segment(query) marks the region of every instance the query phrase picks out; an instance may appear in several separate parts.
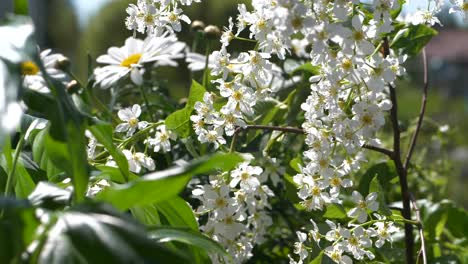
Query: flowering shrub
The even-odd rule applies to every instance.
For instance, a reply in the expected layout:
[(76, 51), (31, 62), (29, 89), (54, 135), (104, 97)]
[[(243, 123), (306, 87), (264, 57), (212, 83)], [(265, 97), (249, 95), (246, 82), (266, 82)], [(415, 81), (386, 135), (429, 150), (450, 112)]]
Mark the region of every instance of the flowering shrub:
[[(421, 172), (421, 163), (413, 160), (424, 117), (428, 90), (427, 67), (424, 46), (437, 32), (430, 27), (439, 22), (435, 14), (441, 10), (443, 1), (429, 1), (429, 7), (403, 18), (400, 13), (406, 1), (388, 0), (360, 1), (252, 0), (251, 5), (239, 4), (237, 17), (226, 19), (227, 26), (221, 31), (218, 27), (191, 20), (182, 10), (202, 0), (139, 0), (127, 8), (126, 26), (130, 36), (121, 47), (113, 47), (96, 59), (97, 64), (86, 81), (79, 80), (72, 72), (67, 58), (47, 50), (38, 53), (32, 37), (33, 27), (19, 17), (0, 28), (0, 35), (7, 36), (0, 52), (0, 103), (3, 144), (0, 175), (5, 197), (1, 201), (0, 241), (8, 248), (0, 256), (7, 263), (62, 263), (66, 262), (93, 263), (247, 263), (313, 263), (394, 262), (466, 261), (466, 212), (447, 201), (423, 199), (428, 194), (413, 185), (417, 174), (440, 173), (436, 169)], [(425, 74), (421, 112), (414, 127), (403, 129), (398, 120), (398, 79), (405, 76), (404, 61), (421, 54), (423, 58)], [(167, 88), (154, 74), (161, 67), (176, 67), (184, 60), (194, 77), (187, 99), (180, 105), (167, 95)], [(195, 43), (183, 43), (176, 38), (182, 27), (191, 25)], [(449, 10), (466, 16), (466, 2), (456, 1)], [(234, 49), (231, 42), (245, 42), (245, 50)], [(109, 94), (111, 100), (103, 104), (101, 93)]]

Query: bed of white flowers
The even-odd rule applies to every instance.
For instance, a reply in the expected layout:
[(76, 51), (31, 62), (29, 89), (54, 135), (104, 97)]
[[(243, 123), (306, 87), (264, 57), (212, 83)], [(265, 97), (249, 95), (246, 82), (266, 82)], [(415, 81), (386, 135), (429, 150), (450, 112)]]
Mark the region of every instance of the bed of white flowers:
[[(0, 28), (0, 58), (0, 120), (3, 145), (0, 162), (0, 186), (5, 197), (1, 201), (0, 242), (2, 263), (310, 263), (402, 263), (460, 263), (467, 260), (466, 212), (447, 201), (423, 199), (424, 191), (413, 188), (417, 169), (422, 165), (412, 161), (422, 127), (429, 85), (424, 47), (437, 32), (430, 27), (440, 23), (435, 15), (441, 11), (445, 1), (429, 1), (428, 7), (413, 14), (400, 14), (405, 0), (379, 0), (367, 1), (255, 0), (238, 6), (238, 16), (226, 19), (226, 26), (205, 25), (184, 14), (184, 7), (198, 4), (202, 0), (139, 0), (126, 9), (129, 38), (119, 47), (113, 47), (90, 63), (89, 80), (75, 78), (67, 58), (50, 50), (37, 51), (33, 36), (34, 29), (26, 18), (13, 18)], [(404, 64), (408, 57), (423, 57), (422, 101), (420, 114), (411, 128), (403, 128), (398, 119), (398, 80), (406, 75)], [(160, 67), (176, 67), (187, 64), (194, 79), (186, 100), (181, 105), (169, 97), (167, 91), (172, 86), (156, 75)], [(468, 18), (468, 1), (451, 2), (449, 12)], [(183, 27), (191, 27), (194, 43), (183, 43), (176, 37)], [(232, 49), (233, 42), (243, 43), (244, 50)]]

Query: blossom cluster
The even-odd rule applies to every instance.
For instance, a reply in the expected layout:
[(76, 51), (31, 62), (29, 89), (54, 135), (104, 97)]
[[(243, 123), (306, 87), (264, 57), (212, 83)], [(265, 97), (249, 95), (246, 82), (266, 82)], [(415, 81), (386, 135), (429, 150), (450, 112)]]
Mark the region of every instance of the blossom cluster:
[[(126, 28), (148, 35), (145, 39), (128, 38), (123, 46), (110, 48), (106, 54), (97, 58), (97, 62), (105, 65), (94, 69), (95, 84), (103, 88), (114, 88), (128, 76), (135, 85), (142, 86), (147, 68), (163, 65), (177, 66), (176, 60), (185, 56), (191, 70), (210, 69), (215, 89), (207, 89), (202, 101), (196, 102), (190, 120), (200, 143), (211, 143), (216, 150), (227, 143), (226, 137), (230, 137), (255, 119), (255, 107), (260, 100), (275, 100), (275, 92), (301, 81), (310, 84), (310, 93), (302, 104), (306, 149), (303, 153), (304, 163), (300, 166), (300, 172), (293, 177), (300, 203), (305, 210), (322, 210), (333, 204), (341, 205), (349, 192), (355, 205), (346, 215), (353, 220), (346, 226), (327, 220), (329, 231), (322, 234), (312, 219), (312, 230), (296, 232), (298, 241), (294, 246), (295, 256), (290, 256), (291, 263), (304, 263), (312, 248), (306, 245), (314, 240), (320, 247), (321, 237), (328, 241), (324, 253), (337, 263), (351, 263), (353, 258), (357, 260), (373, 259), (372, 246), (379, 248), (399, 230), (391, 220), (374, 213), (379, 209), (378, 194), (372, 192), (365, 197), (358, 192), (349, 190), (353, 185), (351, 178), (365, 160), (363, 145), (380, 145), (376, 134), (385, 123), (385, 115), (392, 107), (389, 95), (395, 80), (406, 73), (402, 65), (407, 57), (390, 51), (385, 35), (394, 29), (394, 14), (401, 8), (398, 0), (374, 0), (365, 11), (358, 0), (346, 1), (252, 0), (252, 11), (243, 4), (238, 6), (239, 16), (230, 19), (220, 38), (221, 48), (211, 53), (208, 57), (195, 53), (184, 54), (187, 45), (178, 41), (174, 33), (181, 30), (181, 22), (191, 23), (180, 7), (201, 0), (140, 0), (127, 8)], [(251, 165), (252, 160), (239, 165), (235, 170), (211, 176), (207, 183), (196, 186), (192, 193), (202, 204), (196, 209), (203, 232), (224, 246), (238, 264), (251, 258), (253, 248), (264, 241), (272, 219), (267, 212), (270, 208), (269, 200), (274, 194), (266, 183), (269, 176), (276, 186), (283, 171), (274, 164), (275, 172)], [(139, 104), (118, 110), (118, 117), (122, 122), (114, 128), (121, 142), (118, 146), (128, 161), (130, 171), (137, 174), (157, 167), (149, 152), (170, 152), (177, 136), (160, 121), (152, 123), (141, 119), (142, 110)], [(290, 54), (301, 62), (309, 62), (321, 72), (306, 80), (298, 76), (287, 79), (280, 65)], [(33, 61), (24, 61), (22, 65), (24, 86), (39, 92), (49, 92), (39, 67)], [(71, 80), (66, 72), (58, 66), (63, 56), (47, 50), (39, 55), (47, 73), (66, 84)], [(440, 24), (435, 15), (441, 8), (443, 1), (430, 1), (428, 9), (419, 11), (405, 19), (414, 24)], [(255, 43), (255, 49), (239, 52), (230, 50), (232, 41), (246, 41)], [(89, 135), (88, 157), (91, 162), (97, 160), (99, 146), (94, 136)], [(468, 9), (466, 1), (454, 1), (450, 13), (459, 12), (466, 20)], [(109, 181), (101, 180), (90, 186), (88, 194), (93, 195), (109, 185)], [(145, 134), (144, 153), (137, 149), (133, 141), (137, 133)], [(107, 166), (117, 166), (110, 156), (106, 161)], [(214, 262), (227, 262), (216, 256), (211, 256)], [(271, 164), (277, 161), (266, 157)], [(240, 37), (247, 32), (248, 38)]]
[(181, 31), (181, 21), (190, 24), (191, 20), (183, 12), (179, 5), (190, 5), (194, 2), (201, 2), (201, 0), (138, 0), (137, 4), (130, 4), (126, 11), (128, 15), (125, 22), (126, 26), (129, 30), (137, 31), (143, 34), (147, 33), (153, 35), (159, 35), (166, 31), (177, 32)]
[(365, 258), (372, 259), (376, 258), (370, 250), (373, 245), (378, 248), (382, 247), (387, 242), (393, 243), (393, 237), (399, 230), (392, 221), (387, 221), (385, 217), (374, 213), (375, 220), (367, 222), (367, 226), (350, 224), (347, 228), (327, 219), (328, 231), (321, 233), (316, 223), (311, 219), (312, 227), (307, 233), (300, 231), (295, 232), (299, 241), (294, 244), (294, 253), (299, 256), (299, 262), (290, 257), (290, 263), (296, 264), (301, 263), (308, 257), (310, 249), (309, 242), (314, 242), (320, 247), (323, 237), (330, 245), (324, 249), (325, 254), (332, 260), (337, 263), (344, 264), (350, 264), (353, 262), (351, 256), (357, 260), (362, 260)]
[[(260, 166), (251, 166), (249, 161), (240, 164), (235, 170), (210, 177), (209, 184), (199, 185), (192, 191), (193, 196), (201, 201), (201, 205), (196, 209), (196, 213), (201, 216), (207, 215), (206, 220), (200, 228), (206, 234), (225, 247), (227, 251), (233, 258), (235, 263), (242, 263), (252, 256), (252, 251), (254, 246), (262, 243), (265, 239), (268, 227), (272, 224), (272, 220), (267, 211), (270, 207), (268, 199), (275, 195), (265, 184), (267, 177)], [(230, 263), (225, 259), (220, 261), (219, 256), (212, 256), (213, 263)]]

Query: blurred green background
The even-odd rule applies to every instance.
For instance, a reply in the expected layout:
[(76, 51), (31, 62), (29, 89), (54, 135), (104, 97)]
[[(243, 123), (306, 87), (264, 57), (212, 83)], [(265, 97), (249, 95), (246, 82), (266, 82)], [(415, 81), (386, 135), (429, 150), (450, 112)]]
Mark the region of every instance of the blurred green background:
[[(428, 104), (427, 121), (424, 125), (427, 135), (419, 140), (419, 144), (431, 144), (432, 157), (436, 158), (440, 155), (448, 155), (451, 167), (449, 175), (437, 175), (440, 181), (449, 183), (447, 192), (450, 197), (468, 209), (468, 55), (468, 30), (458, 17), (441, 16), (443, 27), (437, 28), (441, 33), (431, 41), (427, 48), (430, 72), (430, 94)], [(42, 49), (50, 48), (71, 58), (74, 70), (81, 80), (88, 77), (88, 53), (92, 59), (93, 67), (96, 58), (112, 46), (121, 46), (126, 38), (133, 34), (125, 28), (124, 22), (126, 15), (125, 10), (128, 4), (137, 1), (123, 0), (44, 0), (38, 1), (30, 0), (29, 12), (35, 21), (38, 32), (39, 43)], [(422, 80), (422, 59), (418, 57), (409, 60), (406, 64), (409, 76), (397, 84), (398, 94), (400, 98), (400, 116), (403, 126), (411, 124), (417, 116), (421, 100)], [(211, 24), (217, 25), (221, 28), (226, 25), (228, 16), (236, 16), (238, 3), (247, 2), (240, 0), (203, 0), (203, 3), (196, 3), (185, 10), (192, 20), (203, 20), (206, 25)], [(175, 69), (160, 69), (159, 76), (169, 79), (170, 93), (176, 100), (185, 96), (190, 83), (190, 75), (182, 61), (180, 67)], [(183, 30), (179, 35), (180, 39), (190, 44), (194, 36), (188, 25), (184, 25)], [(15, 12), (24, 14), (28, 13), (27, 0), (15, 0)], [(438, 127), (448, 125), (448, 132), (438, 131)], [(444, 134), (441, 138), (432, 136)], [(409, 9), (418, 8), (414, 4)], [(425, 1), (412, 1), (420, 3)]]

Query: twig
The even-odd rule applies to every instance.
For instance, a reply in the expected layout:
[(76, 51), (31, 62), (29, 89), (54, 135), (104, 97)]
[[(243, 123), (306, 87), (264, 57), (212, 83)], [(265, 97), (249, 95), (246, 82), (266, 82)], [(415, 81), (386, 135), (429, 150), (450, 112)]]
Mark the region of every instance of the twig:
[(425, 246), (424, 232), (420, 215), (420, 211), (417, 205), (415, 198), (413, 194), (410, 194), (413, 210), (415, 211), (416, 219), (419, 223), (418, 228), (420, 236), (421, 243), (421, 247), (420, 251), (418, 255), (418, 260), (421, 255), (422, 255), (423, 260), (423, 264), (427, 264), (427, 262)]
[(424, 78), (423, 76), (424, 86), (423, 91), (422, 102), (420, 111), (416, 128), (410, 143), (404, 165), (405, 169), (407, 169), (412, 155), (414, 150), (419, 133), (421, 129), (426, 109), (427, 101), (428, 88), (429, 84), (428, 79), (428, 70), (426, 54), (425, 48), (424, 47), (422, 51)]
[(361, 147), (363, 148), (371, 150), (378, 152), (379, 152), (392, 158), (394, 157), (394, 151), (387, 149), (371, 145), (365, 144)]

